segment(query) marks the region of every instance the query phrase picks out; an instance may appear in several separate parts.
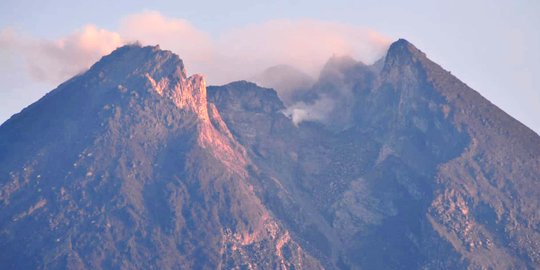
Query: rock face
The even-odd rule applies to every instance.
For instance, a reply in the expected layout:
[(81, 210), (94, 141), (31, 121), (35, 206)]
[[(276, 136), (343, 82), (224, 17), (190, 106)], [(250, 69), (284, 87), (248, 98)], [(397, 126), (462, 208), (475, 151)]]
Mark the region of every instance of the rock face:
[(291, 97), (286, 108), (275, 91), (243, 81), (207, 89), (201, 75), (187, 76), (182, 62), (176, 55), (155, 47), (125, 46), (100, 60), (89, 71), (71, 79), (0, 126), (0, 264), (3, 269), (233, 269), (540, 269), (540, 137), (438, 66), (406, 40), (393, 42), (385, 58), (370, 67), (348, 58), (331, 58), (315, 84)]

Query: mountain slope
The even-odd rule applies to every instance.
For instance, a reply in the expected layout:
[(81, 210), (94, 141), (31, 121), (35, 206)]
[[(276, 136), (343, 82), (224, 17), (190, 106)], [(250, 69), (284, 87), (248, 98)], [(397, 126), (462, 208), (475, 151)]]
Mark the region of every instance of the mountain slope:
[(74, 77), (0, 126), (0, 266), (7, 269), (119, 269), (189, 269), (318, 269), (534, 269), (540, 267), (540, 178), (540, 137), (475, 92), (432, 61), (410, 43), (400, 39), (391, 45), (385, 58), (370, 66), (346, 57), (329, 59), (316, 82), (302, 88), (285, 105), (275, 91), (244, 81), (207, 88), (201, 75), (187, 76), (182, 62), (176, 55), (155, 47), (125, 46), (104, 57), (87, 72)]

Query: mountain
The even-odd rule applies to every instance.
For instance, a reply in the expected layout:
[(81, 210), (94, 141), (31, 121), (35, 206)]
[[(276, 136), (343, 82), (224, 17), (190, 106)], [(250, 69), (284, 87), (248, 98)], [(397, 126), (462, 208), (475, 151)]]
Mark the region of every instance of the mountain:
[(433, 62), (409, 42), (401, 39), (392, 44), (383, 60), (369, 66), (350, 58), (330, 58), (317, 80), (288, 103), (282, 102), (276, 91), (243, 81), (207, 88), (201, 75), (188, 76), (179, 57), (158, 47), (125, 46), (102, 58), (84, 74), (72, 78), (0, 126), (0, 265), (6, 269), (190, 269), (540, 269), (540, 137)]

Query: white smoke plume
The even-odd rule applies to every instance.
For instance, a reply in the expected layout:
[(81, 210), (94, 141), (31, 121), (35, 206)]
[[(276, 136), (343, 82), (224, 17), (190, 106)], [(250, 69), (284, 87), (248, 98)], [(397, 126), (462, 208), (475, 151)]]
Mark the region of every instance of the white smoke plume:
[(326, 96), (324, 96), (311, 103), (299, 102), (294, 104), (287, 108), (284, 112), (285, 115), (292, 119), (293, 123), (298, 126), (301, 122), (306, 121), (316, 121), (324, 123), (327, 121), (330, 114), (334, 109), (335, 104), (335, 100)]

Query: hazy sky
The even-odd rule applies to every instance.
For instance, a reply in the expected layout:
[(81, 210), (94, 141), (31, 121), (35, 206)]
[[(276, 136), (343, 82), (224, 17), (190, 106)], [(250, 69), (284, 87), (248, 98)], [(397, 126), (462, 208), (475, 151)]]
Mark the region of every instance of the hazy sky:
[(189, 72), (202, 72), (213, 77), (209, 81), (218, 83), (226, 79), (244, 75), (253, 65), (276, 64), (271, 61), (292, 61), (308, 72), (331, 54), (352, 54), (358, 59), (368, 62), (379, 56), (388, 43), (400, 37), (406, 38), (438, 63), (507, 112), (540, 134), (540, 1), (423, 1), (274, 1), (87, 1), (47, 1), (1, 0), (0, 8), (0, 123), (52, 89), (64, 79), (82, 70), (105, 53), (127, 41), (137, 39), (150, 43), (160, 43), (164, 48), (173, 50), (185, 60)]

